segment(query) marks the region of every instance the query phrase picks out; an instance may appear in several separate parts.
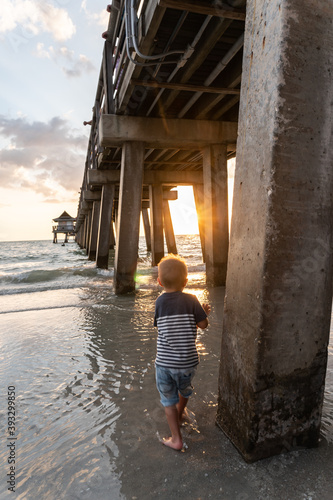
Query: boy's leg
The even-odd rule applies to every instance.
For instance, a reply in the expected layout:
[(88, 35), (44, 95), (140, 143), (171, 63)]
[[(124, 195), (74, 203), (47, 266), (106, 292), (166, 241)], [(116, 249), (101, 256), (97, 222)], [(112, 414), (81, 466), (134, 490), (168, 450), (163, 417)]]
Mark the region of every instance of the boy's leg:
[(179, 416), (178, 410), (175, 404), (171, 406), (165, 406), (165, 412), (167, 420), (171, 433), (171, 437), (163, 440), (163, 444), (177, 450), (181, 450), (183, 446), (183, 443), (180, 431)]
[(179, 422), (181, 422), (183, 417), (183, 414), (189, 398), (187, 398), (183, 397), (179, 392), (179, 403), (175, 406), (177, 406)]

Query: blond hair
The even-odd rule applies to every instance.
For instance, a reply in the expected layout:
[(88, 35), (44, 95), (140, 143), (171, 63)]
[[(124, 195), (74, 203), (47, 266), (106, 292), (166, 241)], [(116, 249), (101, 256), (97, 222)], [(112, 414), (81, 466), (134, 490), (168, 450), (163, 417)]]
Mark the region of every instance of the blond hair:
[(158, 265), (159, 278), (163, 286), (167, 288), (176, 288), (181, 289), (185, 286), (186, 282), (187, 274), (187, 267), (186, 263), (184, 259), (177, 255), (171, 254), (166, 255), (168, 256), (163, 257)]

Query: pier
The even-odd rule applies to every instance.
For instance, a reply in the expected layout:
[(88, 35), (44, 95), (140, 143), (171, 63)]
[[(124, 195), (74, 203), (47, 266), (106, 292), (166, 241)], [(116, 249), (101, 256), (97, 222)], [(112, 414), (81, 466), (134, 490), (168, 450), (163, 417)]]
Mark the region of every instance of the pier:
[[(217, 422), (247, 460), (252, 461), (298, 447), (310, 447), (318, 444), (327, 358), (332, 296), (332, 232), (333, 195), (331, 107), (332, 97), (333, 9), (330, 1), (302, 0), (230, 0), (224, 1), (122, 0), (107, 6), (110, 14), (92, 117), (88, 123), (91, 129), (76, 222), (76, 240), (98, 267), (107, 268), (109, 248), (115, 248), (115, 290), (117, 294), (133, 292), (141, 212), (144, 223), (147, 246), (151, 250), (153, 267), (164, 255), (164, 234), (170, 251), (177, 251), (168, 207), (176, 195), (171, 189), (183, 185), (193, 185), (208, 286), (226, 286)], [(227, 160), (235, 156), (236, 164), (232, 227), (229, 243), (228, 221)]]

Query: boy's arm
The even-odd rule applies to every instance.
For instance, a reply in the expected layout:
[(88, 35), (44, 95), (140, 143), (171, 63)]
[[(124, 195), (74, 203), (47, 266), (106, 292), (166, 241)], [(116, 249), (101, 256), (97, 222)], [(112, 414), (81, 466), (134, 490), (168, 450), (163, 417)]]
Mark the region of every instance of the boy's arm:
[[(208, 323), (208, 318), (205, 318), (205, 319), (197, 323), (197, 326), (202, 329), (204, 329), (208, 326), (209, 322)], [(211, 309), (210, 305), (205, 303), (201, 304), (201, 305), (207, 315), (210, 313)]]
[(205, 318), (205, 319), (197, 323), (197, 327), (199, 327), (201, 329), (205, 329), (208, 325), (208, 318)]

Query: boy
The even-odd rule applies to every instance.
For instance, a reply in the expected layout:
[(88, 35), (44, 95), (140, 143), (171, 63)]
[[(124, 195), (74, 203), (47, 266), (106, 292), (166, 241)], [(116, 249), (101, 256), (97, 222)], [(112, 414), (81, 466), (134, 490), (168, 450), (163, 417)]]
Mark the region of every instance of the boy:
[(182, 450), (183, 443), (180, 431), (180, 424), (188, 399), (192, 392), (191, 382), (199, 359), (196, 345), (197, 327), (203, 329), (208, 326), (208, 315), (211, 307), (207, 304), (201, 305), (195, 296), (182, 292), (187, 283), (187, 267), (185, 261), (178, 256), (170, 254), (161, 260), (158, 266), (158, 282), (166, 291), (156, 299), (154, 325), (158, 327), (157, 353), (155, 361), (156, 375), (156, 384), (161, 397), (161, 402), (165, 409), (166, 416), (171, 433), (171, 437), (163, 440), (163, 444), (176, 450)]

